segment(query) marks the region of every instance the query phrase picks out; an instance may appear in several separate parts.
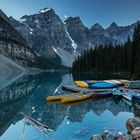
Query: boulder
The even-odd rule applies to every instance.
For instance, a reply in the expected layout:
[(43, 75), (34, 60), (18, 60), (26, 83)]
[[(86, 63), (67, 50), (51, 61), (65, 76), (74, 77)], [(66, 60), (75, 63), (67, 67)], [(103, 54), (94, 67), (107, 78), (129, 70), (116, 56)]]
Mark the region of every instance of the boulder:
[(102, 134), (98, 135), (93, 135), (90, 140), (132, 140), (131, 136), (127, 134), (120, 132), (116, 133), (112, 133), (107, 130), (105, 130)]
[(114, 135), (110, 132), (107, 130), (106, 129), (102, 135), (102, 138), (105, 140), (113, 140), (115, 136), (116, 135)]
[(136, 118), (132, 117), (134, 118), (129, 118), (126, 123), (126, 127), (128, 131), (128, 133), (131, 133), (136, 127), (140, 127), (140, 118)]
[(100, 135), (93, 135), (90, 140), (103, 140), (102, 136)]
[(132, 140), (133, 139), (140, 140), (140, 127), (136, 127), (131, 133)]
[(128, 136), (117, 136), (116, 135), (115, 140), (130, 140), (132, 139)]

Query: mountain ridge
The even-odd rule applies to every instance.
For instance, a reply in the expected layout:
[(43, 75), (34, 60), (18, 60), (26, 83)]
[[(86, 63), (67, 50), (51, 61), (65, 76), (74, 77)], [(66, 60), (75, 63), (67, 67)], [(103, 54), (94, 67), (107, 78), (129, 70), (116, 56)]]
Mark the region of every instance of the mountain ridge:
[(28, 45), (24, 38), (17, 32), (11, 24), (9, 18), (4, 14), (2, 10), (0, 10), (0, 53), (3, 57), (6, 63), (8, 62), (8, 64), (5, 68), (7, 67), (8, 70), (8, 65), (18, 70), (19, 69), (22, 71), (28, 71), (28, 68), (41, 68), (40, 62), (37, 56), (34, 52)]
[(24, 38), (28, 43), (33, 50), (40, 56), (47, 61), (49, 57), (49, 60), (53, 59), (54, 67), (55, 69), (55, 65), (57, 65), (67, 67), (71, 67), (73, 62), (76, 57), (86, 49), (97, 46), (95, 45), (116, 44), (122, 44), (126, 42), (124, 41), (127, 41), (128, 36), (132, 37), (134, 28), (136, 24), (136, 23), (126, 26), (120, 26), (116, 24), (118, 23), (112, 22), (111, 24), (108, 28), (104, 28), (98, 23), (95, 24), (89, 28), (85, 26), (80, 18), (81, 17), (70, 17), (63, 21), (61, 19), (55, 12), (52, 8), (44, 8), (37, 13), (30, 15), (26, 15), (22, 17), (21, 16), (20, 22), (13, 19), (14, 18), (10, 18), (11, 23), (15, 28)]

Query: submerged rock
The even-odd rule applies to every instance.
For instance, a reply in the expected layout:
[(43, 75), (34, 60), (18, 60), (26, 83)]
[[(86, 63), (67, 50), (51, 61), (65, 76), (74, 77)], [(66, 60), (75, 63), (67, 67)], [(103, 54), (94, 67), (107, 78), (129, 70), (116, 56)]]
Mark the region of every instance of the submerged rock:
[(90, 140), (103, 140), (102, 136), (100, 135), (93, 135)]
[(114, 137), (114, 135), (110, 132), (107, 130), (106, 129), (102, 135), (103, 140), (105, 139), (108, 140), (112, 140)]
[(131, 140), (132, 138), (127, 134), (120, 132), (116, 133), (112, 133), (107, 130), (105, 130), (102, 134), (98, 135), (93, 135), (90, 140)]

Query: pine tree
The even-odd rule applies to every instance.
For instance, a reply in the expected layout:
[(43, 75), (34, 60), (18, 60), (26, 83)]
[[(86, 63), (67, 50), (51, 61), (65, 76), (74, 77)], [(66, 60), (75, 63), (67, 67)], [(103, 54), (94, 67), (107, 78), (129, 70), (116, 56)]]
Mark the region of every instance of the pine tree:
[(75, 61), (73, 64), (73, 69), (72, 67), (73, 72), (86, 72), (95, 71), (114, 72), (125, 72), (130, 73), (133, 75), (139, 74), (140, 76), (140, 25), (138, 22), (137, 25), (134, 30), (134, 34), (132, 40), (132, 42), (129, 36), (128, 39), (123, 45), (115, 45), (115, 46), (111, 44), (105, 45), (99, 45), (94, 48), (89, 49), (84, 51)]
[(131, 64), (132, 68), (133, 68), (131, 73), (134, 75), (135, 74), (140, 73), (140, 23), (138, 22), (134, 30), (133, 40), (132, 51), (132, 59)]

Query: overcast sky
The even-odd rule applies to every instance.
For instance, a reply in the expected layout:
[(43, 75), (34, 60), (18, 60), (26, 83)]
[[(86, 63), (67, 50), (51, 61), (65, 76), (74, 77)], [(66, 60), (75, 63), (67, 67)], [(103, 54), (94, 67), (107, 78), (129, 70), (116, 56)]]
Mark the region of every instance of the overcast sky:
[(97, 22), (101, 24), (103, 27), (107, 27), (114, 21), (119, 25), (126, 25), (131, 24), (135, 22), (140, 19), (140, 0), (0, 0), (0, 7), (8, 16), (12, 16), (17, 19), (18, 19), (24, 15), (28, 15), (36, 13), (41, 9), (47, 7), (53, 8), (63, 21), (66, 17), (73, 16), (80, 16), (80, 17), (85, 25), (89, 27)]

